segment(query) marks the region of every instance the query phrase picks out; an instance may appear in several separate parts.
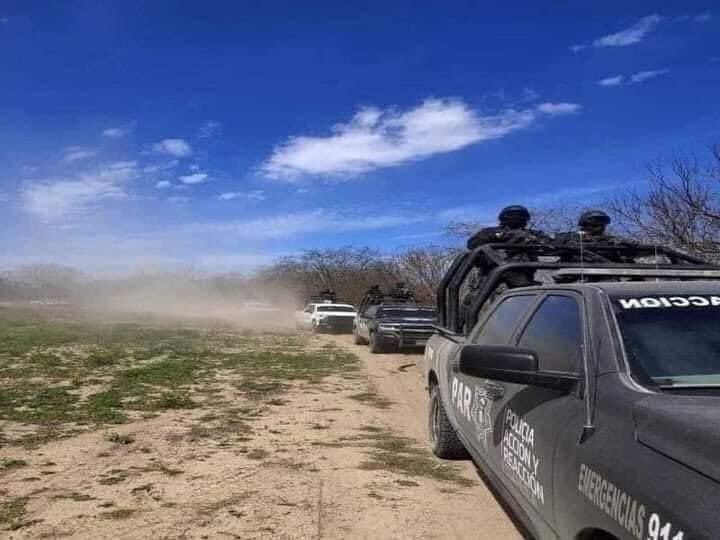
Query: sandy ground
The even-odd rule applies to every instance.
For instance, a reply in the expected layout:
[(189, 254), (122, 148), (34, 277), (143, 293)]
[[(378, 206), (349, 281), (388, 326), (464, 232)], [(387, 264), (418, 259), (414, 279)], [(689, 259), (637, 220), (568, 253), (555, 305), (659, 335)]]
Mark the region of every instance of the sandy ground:
[[(313, 336), (314, 345), (330, 341), (357, 353), (364, 367), (355, 377), (330, 377), (321, 384), (298, 384), (280, 399), (261, 403), (244, 401), (238, 393), (237, 408), (202, 409), (164, 413), (157, 417), (52, 442), (32, 450), (15, 447), (0, 448), (0, 458), (26, 460), (27, 466), (0, 471), (0, 497), (25, 505), (22, 527), (0, 532), (3, 538), (486, 538), (491, 539), (520, 538), (518, 532), (478, 475), (470, 461), (449, 464), (464, 483), (426, 475), (408, 475), (391, 467), (366, 467), (376, 448), (371, 436), (382, 432), (409, 438), (423, 459), (430, 459), (426, 441), (426, 397), (417, 354), (370, 355), (366, 347), (352, 346), (350, 336)], [(356, 396), (375, 392), (392, 403), (384, 408), (371, 400), (358, 400)]]
[[(351, 351), (359, 357), (370, 380), (382, 395), (393, 401), (393, 406), (383, 413), (383, 421), (397, 427), (407, 436), (415, 439), (430, 452), (427, 440), (427, 392), (423, 376), (422, 353), (417, 351), (395, 354), (371, 354), (367, 346), (353, 345), (352, 335), (327, 336), (341, 347)], [(448, 538), (467, 538), (510, 539), (523, 537), (490, 489), (480, 477), (472, 461), (454, 462), (466, 477), (477, 480), (478, 485), (463, 492), (461, 500), (447, 497), (436, 497), (427, 501), (426, 509), (436, 508), (437, 527), (427, 533), (427, 537)], [(411, 534), (407, 538), (419, 537)]]

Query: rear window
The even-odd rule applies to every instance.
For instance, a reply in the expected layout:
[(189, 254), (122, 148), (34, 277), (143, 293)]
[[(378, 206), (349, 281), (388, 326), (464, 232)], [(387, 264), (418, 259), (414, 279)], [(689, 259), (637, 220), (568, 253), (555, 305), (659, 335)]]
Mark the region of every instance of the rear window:
[(508, 344), (509, 340), (517, 326), (537, 298), (533, 295), (523, 295), (521, 296), (512, 296), (503, 300), (492, 313), (484, 324), (477, 337), (473, 339), (474, 342), (484, 345), (504, 345)]
[(567, 296), (551, 295), (544, 300), (527, 325), (519, 341), (518, 346), (533, 350), (538, 353), (540, 370), (560, 372), (578, 372), (581, 358), (582, 330), (579, 306), (573, 298)]
[(355, 310), (352, 306), (336, 306), (328, 305), (330, 306), (322, 305), (317, 307), (317, 312), (354, 312)]
[(678, 295), (674, 296), (653, 296), (629, 298), (614, 298), (613, 303), (619, 328), (631, 368), (640, 378), (649, 379), (662, 386), (697, 386), (720, 385), (720, 296), (694, 295)]

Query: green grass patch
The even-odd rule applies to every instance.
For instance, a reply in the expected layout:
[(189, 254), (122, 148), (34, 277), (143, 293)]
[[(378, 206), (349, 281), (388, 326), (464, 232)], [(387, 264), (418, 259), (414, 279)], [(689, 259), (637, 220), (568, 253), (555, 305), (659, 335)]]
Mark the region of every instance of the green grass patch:
[(28, 497), (17, 497), (13, 498), (0, 500), (0, 526), (7, 530), (16, 530), (25, 525), (23, 519), (26, 513), (26, 506), (28, 501)]
[(361, 463), (360, 468), (365, 470), (382, 471), (388, 471), (411, 477), (424, 477), (451, 483), (464, 487), (475, 486), (475, 482), (462, 476), (455, 466), (441, 462), (426, 450), (418, 448), (413, 440), (405, 437), (398, 436), (387, 430), (369, 432), (365, 429), (365, 434), (359, 438), (370, 443), (371, 449), (368, 453), (368, 459)]
[(246, 455), (247, 458), (255, 460), (262, 460), (268, 457), (271, 454), (267, 450), (260, 448), (256, 448), (249, 451)]
[(70, 491), (68, 492), (62, 493), (54, 495), (51, 499), (60, 500), (71, 500), (79, 502), (83, 502), (92, 500), (96, 500), (96, 498), (90, 495), (74, 491)]
[(156, 398), (150, 400), (147, 405), (148, 410), (164, 410), (187, 409), (195, 408), (198, 405), (190, 398), (188, 394), (183, 392), (169, 391), (170, 392), (165, 392)]
[[(290, 335), (273, 336), (249, 334), (218, 328), (204, 330), (154, 324), (126, 323), (105, 323), (94, 320), (72, 320), (72, 313), (0, 309), (0, 419), (39, 426), (37, 430), (22, 440), (4, 441), (35, 446), (53, 438), (66, 435), (76, 429), (75, 424), (91, 427), (126, 423), (139, 412), (156, 413), (164, 411), (191, 409), (206, 403), (213, 404), (212, 391), (224, 392), (228, 380), (249, 399), (263, 401), (271, 405), (283, 405), (281, 395), (298, 383), (316, 383), (331, 375), (348, 375), (358, 370), (358, 361), (355, 356), (331, 346), (314, 352), (303, 351), (305, 337)], [(243, 415), (235, 422), (225, 419), (209, 430), (213, 436), (220, 430), (235, 435), (250, 432), (245, 422), (250, 416)]]
[(27, 461), (20, 459), (0, 459), (0, 471), (7, 470), (16, 469), (21, 468), (27, 466)]
[(115, 509), (110, 511), (100, 513), (99, 516), (103, 519), (120, 520), (127, 519), (133, 516), (137, 511), (134, 509)]
[(360, 393), (354, 394), (349, 396), (349, 398), (371, 406), (380, 409), (388, 409), (392, 405), (392, 401), (389, 400), (381, 396), (376, 392), (372, 391), (367, 391)]

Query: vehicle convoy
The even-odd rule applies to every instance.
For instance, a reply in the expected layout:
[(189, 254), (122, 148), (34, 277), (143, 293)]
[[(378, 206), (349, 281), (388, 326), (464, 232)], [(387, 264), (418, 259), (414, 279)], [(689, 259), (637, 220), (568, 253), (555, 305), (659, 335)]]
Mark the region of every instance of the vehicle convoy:
[[(439, 457), (456, 458), (470, 455), (528, 530), (537, 538), (591, 539), (683, 540), (720, 537), (720, 297), (720, 268), (664, 248), (637, 245), (589, 246), (583, 252), (569, 253), (575, 247), (485, 245), (458, 255), (438, 290), (438, 332), (428, 342), (425, 353), (426, 374), (430, 397), (429, 424), (432, 449)], [(484, 278), (463, 321), (460, 313), (462, 284), (480, 259), (499, 262)], [(535, 285), (496, 292), (505, 272), (522, 270), (544, 279)], [(501, 262), (505, 249), (532, 250), (532, 262)], [(637, 262), (611, 263), (604, 250), (614, 251), (613, 259)]]
[(365, 294), (362, 300), (353, 326), (354, 342), (359, 345), (367, 343), (372, 353), (392, 352), (405, 347), (423, 347), (433, 333), (436, 313), (432, 306), (417, 305), (413, 292), (406, 288), (403, 282), (399, 282), (385, 293), (377, 286), (371, 287)]
[(330, 300), (323, 300), (320, 302), (309, 302), (302, 311), (296, 312), (296, 325), (298, 329), (303, 329), (310, 330), (315, 333), (326, 331), (349, 333), (352, 331), (354, 320), (357, 314), (355, 307), (346, 303), (336, 303)]

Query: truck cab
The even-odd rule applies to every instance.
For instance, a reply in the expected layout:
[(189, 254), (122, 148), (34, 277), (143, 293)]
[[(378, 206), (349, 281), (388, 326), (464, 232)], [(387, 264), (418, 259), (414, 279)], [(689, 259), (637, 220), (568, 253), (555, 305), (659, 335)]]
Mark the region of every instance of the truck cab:
[(413, 303), (394, 304), (390, 303), (384, 303), (370, 306), (356, 317), (353, 330), (356, 344), (368, 344), (371, 352), (376, 353), (395, 351), (407, 347), (424, 347), (433, 333), (436, 314), (434, 307), (417, 305)]
[[(665, 264), (613, 264), (595, 260), (591, 263), (532, 262), (525, 267), (550, 272), (549, 282), (492, 294), (489, 288), (505, 269), (501, 263), (486, 284), (486, 301), (473, 302), (463, 329), (439, 325), (425, 350), (426, 378), (430, 395), (429, 418), (431, 448), (439, 457), (454, 458), (470, 455), (530, 533), (537, 538), (623, 538), (676, 540), (716, 537), (720, 522), (720, 445), (720, 268), (690, 260)], [(451, 275), (439, 296), (447, 305), (460, 306), (447, 285), (455, 281)], [(460, 319), (443, 312), (439, 323)]]
[(350, 304), (325, 301), (323, 302), (314, 302), (308, 303), (302, 311), (296, 312), (296, 325), (298, 329), (310, 330), (314, 333), (325, 331), (331, 331), (341, 333), (351, 333), (353, 326), (353, 322), (357, 314), (356, 308)]

